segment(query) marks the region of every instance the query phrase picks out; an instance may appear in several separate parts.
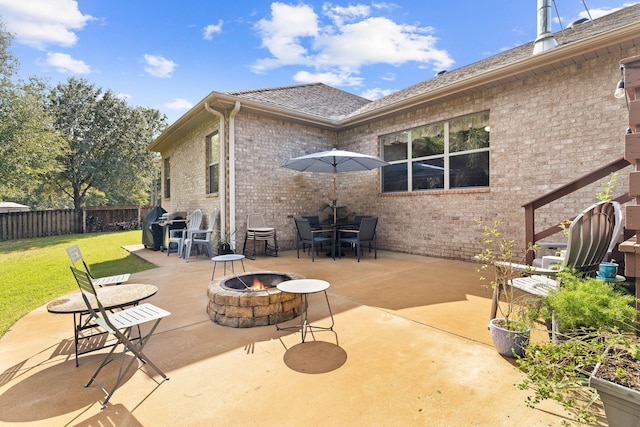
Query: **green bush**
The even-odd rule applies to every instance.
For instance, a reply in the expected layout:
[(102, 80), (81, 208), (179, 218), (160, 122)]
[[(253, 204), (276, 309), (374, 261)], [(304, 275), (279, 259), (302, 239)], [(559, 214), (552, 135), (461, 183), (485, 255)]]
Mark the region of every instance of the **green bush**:
[(611, 284), (595, 278), (585, 278), (569, 272), (564, 272), (559, 274), (561, 285), (558, 290), (552, 291), (542, 304), (542, 313), (545, 318), (550, 318), (553, 312), (561, 333), (567, 333), (585, 330), (615, 329), (622, 332), (629, 332), (637, 330), (636, 316), (637, 312), (634, 306), (635, 298), (616, 289)]

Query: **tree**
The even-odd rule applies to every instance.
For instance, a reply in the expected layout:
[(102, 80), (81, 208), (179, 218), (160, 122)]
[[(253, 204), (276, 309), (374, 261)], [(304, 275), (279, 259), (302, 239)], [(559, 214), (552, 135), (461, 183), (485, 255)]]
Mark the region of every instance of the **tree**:
[(32, 205), (38, 205), (41, 201), (43, 176), (55, 169), (57, 155), (61, 154), (62, 140), (52, 127), (50, 118), (45, 109), (46, 85), (40, 80), (34, 77), (29, 78), (28, 81), (14, 80), (18, 67), (18, 61), (10, 52), (12, 37), (4, 28), (4, 24), (0, 23), (0, 174), (3, 178), (0, 182), (0, 200), (6, 199)]
[(66, 138), (67, 152), (58, 158), (60, 170), (52, 175), (52, 182), (73, 200), (73, 208), (80, 209), (89, 197), (95, 204), (98, 200), (104, 204), (143, 204), (149, 202), (149, 190), (152, 177), (153, 155), (147, 148), (150, 143), (166, 126), (166, 118), (159, 111), (139, 107), (133, 108), (110, 90), (104, 91), (83, 79), (69, 78), (66, 84), (59, 84), (50, 93), (48, 106), (54, 119), (54, 127)]

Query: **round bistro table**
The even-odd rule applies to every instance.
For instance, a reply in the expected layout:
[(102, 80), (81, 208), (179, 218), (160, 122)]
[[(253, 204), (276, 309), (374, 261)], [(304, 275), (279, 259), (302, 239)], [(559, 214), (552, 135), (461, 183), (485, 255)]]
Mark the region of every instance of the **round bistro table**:
[(213, 280), (215, 273), (216, 267), (218, 262), (224, 262), (224, 275), (226, 275), (226, 270), (227, 262), (231, 262), (231, 270), (235, 275), (234, 265), (234, 261), (241, 261), (243, 270), (246, 272), (244, 265), (243, 259), (245, 258), (245, 255), (239, 254), (228, 254), (224, 255), (221, 255), (211, 258), (214, 263), (213, 273), (211, 279)]
[[(316, 279), (296, 279), (279, 283), (277, 287), (281, 292), (293, 293), (301, 295), (301, 323), (297, 325), (285, 327), (280, 327), (276, 319), (276, 330), (300, 330), (302, 334), (302, 342), (305, 342), (307, 331), (313, 332), (315, 330), (333, 331), (334, 320), (326, 291), (330, 286), (327, 281)], [(323, 291), (331, 319), (331, 326), (327, 327), (311, 325), (308, 320), (308, 294), (318, 293)], [(279, 298), (282, 299), (282, 293)]]
[[(86, 335), (82, 334), (82, 331), (96, 327), (94, 323), (89, 323), (90, 319), (83, 321), (83, 317), (89, 314), (84, 300), (80, 291), (63, 296), (51, 302), (47, 305), (48, 312), (56, 314), (74, 314), (74, 334), (75, 356), (76, 366), (78, 366), (78, 355), (87, 353), (107, 347), (104, 343), (99, 341), (100, 345), (95, 345), (96, 340), (91, 339), (100, 336), (104, 336), (105, 332), (94, 333)], [(97, 296), (100, 301), (106, 310), (113, 310), (137, 305), (141, 301), (146, 299), (157, 293), (158, 289), (156, 286), (148, 284), (124, 284), (97, 288), (96, 289)], [(79, 340), (89, 340), (88, 349), (79, 351)], [(92, 307), (97, 310), (98, 308), (94, 296), (90, 295), (88, 297)]]

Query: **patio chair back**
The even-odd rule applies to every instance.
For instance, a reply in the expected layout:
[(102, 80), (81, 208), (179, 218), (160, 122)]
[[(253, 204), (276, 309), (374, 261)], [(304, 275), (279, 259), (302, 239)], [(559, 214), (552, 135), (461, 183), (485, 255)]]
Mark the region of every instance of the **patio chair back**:
[(209, 221), (209, 227), (205, 230), (193, 230), (191, 229), (187, 231), (187, 237), (184, 242), (184, 257), (186, 262), (188, 262), (190, 257), (190, 253), (193, 246), (203, 246), (207, 251), (209, 258), (214, 257), (211, 241), (212, 243), (216, 223), (219, 215), (219, 208), (215, 208), (212, 212)]
[(614, 231), (616, 227), (616, 210), (613, 202), (599, 202), (589, 207), (574, 219), (569, 228), (569, 234), (565, 264), (568, 268), (574, 268), (585, 273), (594, 273), (606, 255), (614, 235)]
[(315, 256), (318, 252), (318, 247), (321, 248), (324, 243), (333, 243), (333, 239), (332, 230), (327, 230), (313, 229), (309, 220), (304, 218), (294, 218), (298, 236), (296, 244), (296, 251), (298, 259), (299, 257), (299, 247), (302, 242), (303, 252), (304, 252), (306, 243), (310, 245), (310, 251), (312, 258), (312, 262), (315, 261)]
[(93, 276), (88, 266), (83, 257), (78, 244), (71, 245), (66, 250), (71, 261), (73, 267), (77, 268), (79, 263), (83, 266), (85, 271), (91, 278), (95, 285), (101, 287), (103, 286), (120, 284), (128, 281), (130, 277), (128, 273), (97, 278)]

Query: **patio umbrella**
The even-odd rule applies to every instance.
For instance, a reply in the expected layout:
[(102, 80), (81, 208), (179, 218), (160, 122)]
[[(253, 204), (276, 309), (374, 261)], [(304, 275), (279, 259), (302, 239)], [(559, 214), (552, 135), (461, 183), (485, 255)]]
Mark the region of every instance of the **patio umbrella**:
[(311, 172), (332, 173), (334, 194), (333, 205), (334, 223), (336, 223), (337, 192), (336, 175), (341, 172), (362, 171), (375, 169), (390, 164), (377, 157), (333, 148), (332, 150), (314, 153), (290, 159), (282, 166), (287, 168), (303, 172)]

